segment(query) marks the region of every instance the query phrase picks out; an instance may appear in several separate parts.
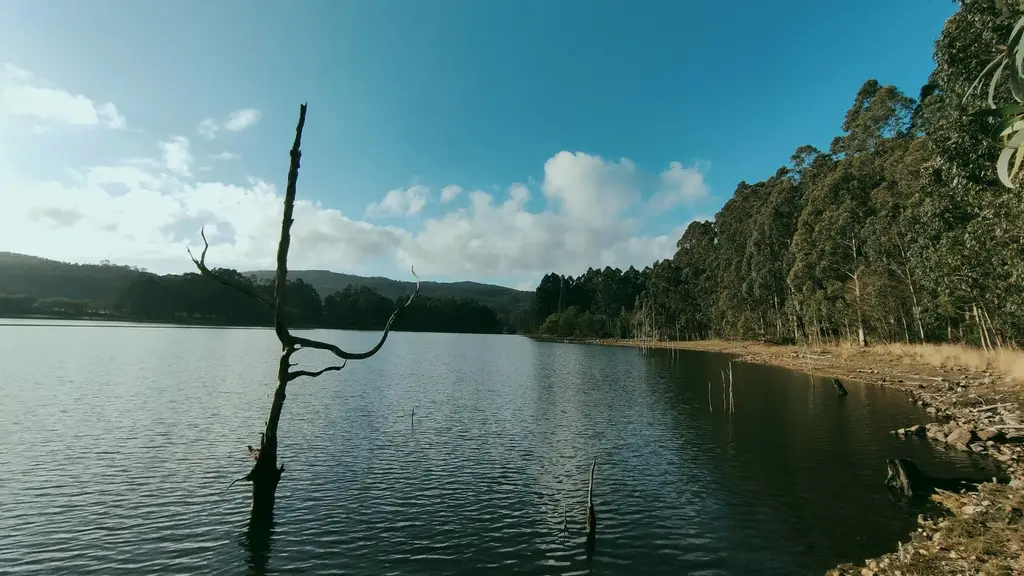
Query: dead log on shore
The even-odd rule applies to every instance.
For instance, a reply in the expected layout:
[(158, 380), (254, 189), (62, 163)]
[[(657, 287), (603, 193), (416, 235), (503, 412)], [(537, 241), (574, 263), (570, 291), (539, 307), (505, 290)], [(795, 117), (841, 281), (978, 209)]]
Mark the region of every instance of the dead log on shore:
[(885, 482), (887, 487), (895, 493), (903, 497), (912, 498), (929, 495), (938, 490), (958, 492), (963, 490), (974, 491), (980, 482), (962, 478), (945, 478), (933, 476), (922, 471), (910, 460), (905, 458), (898, 459), (886, 459), (888, 474)]
[(848, 395), (848, 392), (844, 386), (838, 378), (833, 378), (833, 384), (836, 390), (838, 396), (843, 397)]

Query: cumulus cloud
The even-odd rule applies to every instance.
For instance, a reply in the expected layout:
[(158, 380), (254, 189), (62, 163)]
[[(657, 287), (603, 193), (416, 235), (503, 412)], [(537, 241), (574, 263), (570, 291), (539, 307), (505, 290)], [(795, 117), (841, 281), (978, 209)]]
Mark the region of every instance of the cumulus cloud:
[(440, 199), (441, 203), (448, 203), (452, 201), (458, 197), (462, 192), (462, 187), (455, 185), (448, 185), (441, 190)]
[(224, 151), (217, 154), (212, 155), (213, 160), (226, 161), (237, 160), (242, 157), (238, 154), (226, 151)]
[(234, 111), (225, 118), (220, 120), (212, 118), (203, 119), (199, 124), (196, 131), (201, 135), (209, 139), (213, 139), (223, 130), (234, 132), (243, 131), (258, 122), (261, 117), (261, 113), (257, 109), (248, 108)]
[(650, 200), (652, 207), (658, 210), (668, 210), (680, 204), (690, 203), (705, 197), (709, 195), (709, 188), (704, 178), (705, 173), (709, 165), (705, 161), (686, 168), (680, 162), (671, 162), (669, 168), (660, 174), (660, 189)]
[(193, 160), (193, 156), (190, 150), (189, 141), (187, 138), (180, 136), (174, 136), (169, 141), (161, 142), (160, 146), (163, 156), (163, 160), (165, 167), (173, 173), (177, 175), (186, 177), (191, 176), (191, 167)]
[[(425, 184), (392, 190), (367, 206), (361, 219), (329, 206), (323, 191), (303, 187), (295, 209), (291, 267), (397, 275), (413, 264), (424, 278), (454, 279), (515, 278), (519, 288), (532, 289), (543, 274), (552, 270), (578, 275), (590, 267), (644, 265), (671, 255), (687, 222), (664, 234), (647, 235), (633, 209), (650, 206), (639, 201), (648, 194), (659, 206), (670, 207), (708, 194), (703, 165), (687, 167), (675, 162), (659, 174), (644, 175), (629, 159), (608, 160), (588, 153), (563, 151), (546, 160), (539, 183), (524, 173), (524, 183), (514, 183), (499, 191), (465, 189), (453, 184), (442, 188), (438, 197), (445, 205), (465, 196), (459, 207), (435, 205), (439, 213), (425, 214), (432, 192)], [(105, 259), (161, 272), (180, 272), (192, 269), (183, 247), (200, 245), (199, 230), (205, 226), (209, 236), (211, 265), (246, 269), (273, 267), (280, 223), (281, 189), (257, 177), (237, 182), (205, 181), (195, 162), (188, 137), (173, 135), (153, 144), (147, 157), (116, 160), (71, 172), (65, 180), (22, 179), (14, 166), (0, 166), (0, 190), (18, 189), (22, 193), (7, 196), (0, 217), (0, 247), (67, 261), (94, 262)], [(536, 195), (547, 200), (547, 208), (527, 208)], [(53, 165), (51, 174), (69, 174), (66, 165)], [(213, 122), (215, 136), (231, 119)], [(411, 218), (394, 224), (374, 218)], [(231, 160), (231, 153), (220, 153), (213, 158)]]
[(547, 197), (560, 203), (562, 211), (567, 217), (596, 225), (612, 222), (621, 214), (623, 210), (639, 198), (635, 164), (626, 157), (614, 163), (582, 152), (571, 153), (563, 151), (548, 159), (544, 166), (543, 192)]
[(381, 201), (370, 203), (366, 209), (365, 216), (369, 218), (402, 217), (409, 217), (419, 214), (426, 205), (429, 197), (429, 188), (420, 184), (403, 189), (396, 189), (389, 191)]
[[(99, 126), (115, 129), (120, 129), (126, 127), (126, 120), (119, 112), (114, 104), (109, 102), (96, 102), (86, 96), (51, 87), (49, 83), (25, 70), (9, 64), (3, 64), (0, 68), (0, 115), (29, 117), (39, 122), (80, 126)], [(36, 125), (36, 131), (45, 130), (45, 127)]]

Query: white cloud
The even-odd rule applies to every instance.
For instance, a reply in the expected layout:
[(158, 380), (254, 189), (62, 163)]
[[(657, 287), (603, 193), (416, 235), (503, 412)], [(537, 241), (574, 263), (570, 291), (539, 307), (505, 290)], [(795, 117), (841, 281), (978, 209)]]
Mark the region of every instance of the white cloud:
[(420, 213), (427, 203), (429, 196), (429, 188), (421, 185), (416, 185), (405, 189), (396, 189), (389, 191), (381, 201), (370, 203), (366, 209), (365, 216), (371, 218), (398, 217), (410, 217)]
[(709, 188), (703, 177), (709, 166), (707, 162), (701, 162), (689, 167), (684, 167), (680, 162), (671, 162), (669, 168), (660, 174), (661, 185), (659, 191), (652, 197), (650, 202), (652, 207), (657, 210), (667, 210), (684, 203), (689, 203), (708, 196)]
[[(368, 217), (407, 217), (422, 215), (432, 195), (424, 184), (391, 191), (367, 207), (363, 220), (313, 201), (321, 191), (302, 188), (296, 206), (290, 262), (295, 269), (311, 268), (399, 275), (412, 264), (426, 279), (535, 278), (552, 270), (577, 275), (590, 267), (644, 265), (673, 254), (684, 225), (662, 235), (645, 235), (632, 209), (653, 205), (639, 203), (645, 177), (629, 159), (610, 161), (584, 153), (558, 152), (545, 163), (540, 184), (524, 174), (525, 181), (493, 193), (448, 185), (439, 192), (443, 204), (465, 195), (466, 205), (397, 226), (364, 220)], [(105, 259), (161, 272), (183, 272), (192, 268), (183, 246), (199, 244), (198, 230), (205, 224), (211, 244), (209, 257), (212, 265), (248, 269), (273, 267), (280, 223), (281, 195), (275, 185), (256, 178), (234, 183), (205, 181), (186, 136), (174, 136), (157, 143), (151, 157), (116, 160), (72, 172), (66, 181), (22, 179), (11, 156), (0, 152), (0, 190), (17, 190), (21, 193), (5, 195), (0, 217), (0, 248), (68, 261), (93, 262)], [(701, 165), (688, 168), (673, 162), (662, 174), (651, 202), (670, 207), (708, 194)], [(36, 122), (52, 117), (79, 124), (92, 123), (86, 97), (71, 96), (77, 107), (56, 112), (48, 103), (32, 113)], [(2, 68), (3, 87), (28, 86), (69, 94), (42, 84), (22, 69)], [(91, 103), (97, 124), (110, 124), (114, 109)], [(222, 122), (211, 120), (200, 124), (212, 136), (227, 128), (233, 116)], [(531, 196), (540, 193), (549, 201), (547, 209), (527, 209)], [(233, 160), (233, 153), (203, 153), (204, 159)], [(69, 174), (67, 163), (48, 166), (50, 174)], [(259, 119), (257, 115), (238, 115), (235, 128)], [(533, 289), (535, 281), (521, 284), (522, 289)]]
[(213, 139), (223, 130), (234, 132), (238, 132), (244, 130), (258, 122), (261, 117), (261, 113), (255, 109), (248, 108), (237, 110), (228, 115), (228, 117), (222, 121), (212, 118), (203, 119), (199, 124), (196, 131), (201, 135), (209, 139)]
[(224, 151), (217, 154), (211, 155), (214, 160), (226, 161), (237, 160), (242, 157), (238, 154), (226, 151)]
[(220, 125), (212, 118), (207, 118), (202, 120), (201, 120), (197, 128), (197, 132), (201, 135), (209, 139), (215, 138), (217, 133), (220, 129)]
[[(0, 115), (22, 116), (45, 122), (81, 126), (102, 126), (113, 129), (125, 128), (126, 121), (112, 102), (96, 102), (85, 96), (50, 87), (48, 82), (35, 76), (29, 72), (9, 64), (4, 64), (0, 69)], [(36, 124), (33, 130), (46, 129)]]
[[(211, 245), (210, 260), (217, 265), (245, 269), (272, 267), (280, 222), (281, 196), (276, 187), (257, 178), (243, 184), (183, 181), (179, 176), (188, 162), (182, 159), (187, 151), (182, 138), (164, 142), (162, 161), (98, 166), (76, 175), (70, 183), (12, 181), (8, 175), (0, 173), (0, 190), (16, 186), (26, 192), (13, 197), (0, 215), (0, 247), (67, 261), (97, 261), (104, 258), (163, 272), (189, 270), (191, 264), (184, 252), (184, 244), (199, 245), (198, 230), (206, 224)], [(291, 260), (294, 269), (311, 268), (358, 272), (371, 265), (385, 266), (398, 276), (412, 264), (424, 278), (539, 277), (552, 270), (577, 275), (591, 266), (639, 267), (672, 255), (685, 224), (664, 235), (641, 236), (639, 222), (622, 217), (634, 191), (613, 183), (612, 188), (589, 189), (586, 193), (619, 208), (618, 214), (582, 209), (583, 218), (560, 208), (531, 212), (524, 207), (531, 193), (525, 184), (512, 184), (500, 197), (478, 190), (468, 191), (469, 205), (423, 221), (417, 232), (358, 220), (305, 198), (296, 204)], [(415, 186), (386, 195), (379, 208), (390, 214), (418, 214), (428, 189)], [(611, 163), (585, 161), (588, 168), (574, 172), (577, 182), (599, 183)]]
[(179, 176), (187, 177), (191, 176), (191, 166), (193, 162), (193, 156), (190, 150), (189, 141), (187, 138), (180, 136), (175, 136), (168, 141), (159, 143), (163, 156), (164, 166), (173, 173)]
[(639, 197), (636, 178), (636, 168), (634, 162), (624, 158), (617, 162), (608, 162), (597, 156), (593, 156), (580, 152), (573, 153), (562, 151), (545, 162), (542, 188), (546, 197), (560, 201), (563, 213), (568, 217), (596, 225), (612, 222)]
[(446, 204), (452, 201), (458, 197), (462, 192), (462, 187), (455, 185), (448, 185), (441, 190), (440, 199), (441, 202)]
[(259, 111), (254, 109), (243, 109), (234, 112), (231, 114), (224, 125), (225, 130), (236, 132), (244, 130), (254, 124), (260, 119), (261, 115)]

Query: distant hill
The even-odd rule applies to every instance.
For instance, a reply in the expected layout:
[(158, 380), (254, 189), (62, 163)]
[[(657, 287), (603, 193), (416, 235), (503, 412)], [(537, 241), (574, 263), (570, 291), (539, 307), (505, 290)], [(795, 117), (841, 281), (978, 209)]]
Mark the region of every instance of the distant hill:
[[(89, 301), (104, 307), (113, 305), (125, 289), (142, 271), (136, 268), (107, 263), (99, 264), (71, 264), (18, 253), (0, 252), (0, 294), (29, 296), (37, 299), (60, 298)], [(532, 293), (500, 286), (471, 282), (444, 283), (424, 281), (421, 285), (421, 295), (439, 298), (462, 298), (474, 300), (491, 307), (500, 314), (515, 311), (530, 301)], [(289, 271), (289, 279), (301, 279), (314, 287), (322, 298), (351, 285), (368, 287), (391, 299), (410, 294), (413, 283), (378, 277), (370, 278), (321, 270)], [(246, 276), (254, 274), (261, 279), (271, 279), (274, 272), (266, 271), (244, 272)]]
[[(495, 285), (466, 281), (449, 283), (426, 281), (421, 281), (420, 291), (422, 295), (437, 298), (462, 298), (474, 300), (491, 307), (497, 312), (502, 313), (512, 312), (529, 303), (534, 293)], [(391, 300), (410, 293), (415, 283), (408, 281), (400, 281), (382, 277), (365, 277), (322, 270), (297, 270), (289, 272), (289, 279), (300, 279), (314, 287), (321, 297), (325, 297), (350, 285), (368, 287)], [(274, 271), (259, 270), (244, 272), (245, 276), (254, 275), (263, 280), (272, 279)]]
[(109, 264), (71, 264), (28, 255), (0, 251), (0, 294), (27, 296), (39, 299), (62, 298), (92, 302), (101, 307), (108, 307), (113, 305), (123, 290), (142, 272), (132, 267)]

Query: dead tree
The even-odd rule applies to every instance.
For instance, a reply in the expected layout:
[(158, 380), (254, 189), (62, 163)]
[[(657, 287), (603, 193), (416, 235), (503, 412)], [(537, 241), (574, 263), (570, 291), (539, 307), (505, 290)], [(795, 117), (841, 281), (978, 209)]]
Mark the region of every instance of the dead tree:
[[(273, 512), (276, 490), (285, 467), (277, 465), (278, 445), (278, 427), (289, 383), (301, 377), (316, 377), (325, 373), (342, 370), (349, 360), (360, 360), (370, 358), (382, 348), (399, 313), (412, 302), (419, 289), (418, 277), (413, 294), (392, 313), (377, 344), (367, 351), (356, 353), (346, 351), (332, 344), (291, 334), (286, 323), (286, 296), (287, 264), (298, 174), (301, 155), (300, 147), (307, 106), (301, 104), (293, 146), (290, 152), (290, 163), (284, 200), (281, 230), (276, 259), (276, 269), (272, 299), (254, 290), (215, 273), (206, 266), (205, 259), (209, 245), (203, 232), (204, 247), (199, 258), (189, 253), (202, 276), (215, 280), (267, 305), (273, 315), (273, 326), (282, 348), (277, 374), (277, 383), (270, 412), (259, 448), (249, 447), (250, 454), (255, 461), (248, 473), (237, 481), (249, 481), (252, 485), (252, 519), (268, 520)], [(292, 356), (301, 349), (327, 350), (342, 362), (316, 371), (293, 370)]]

